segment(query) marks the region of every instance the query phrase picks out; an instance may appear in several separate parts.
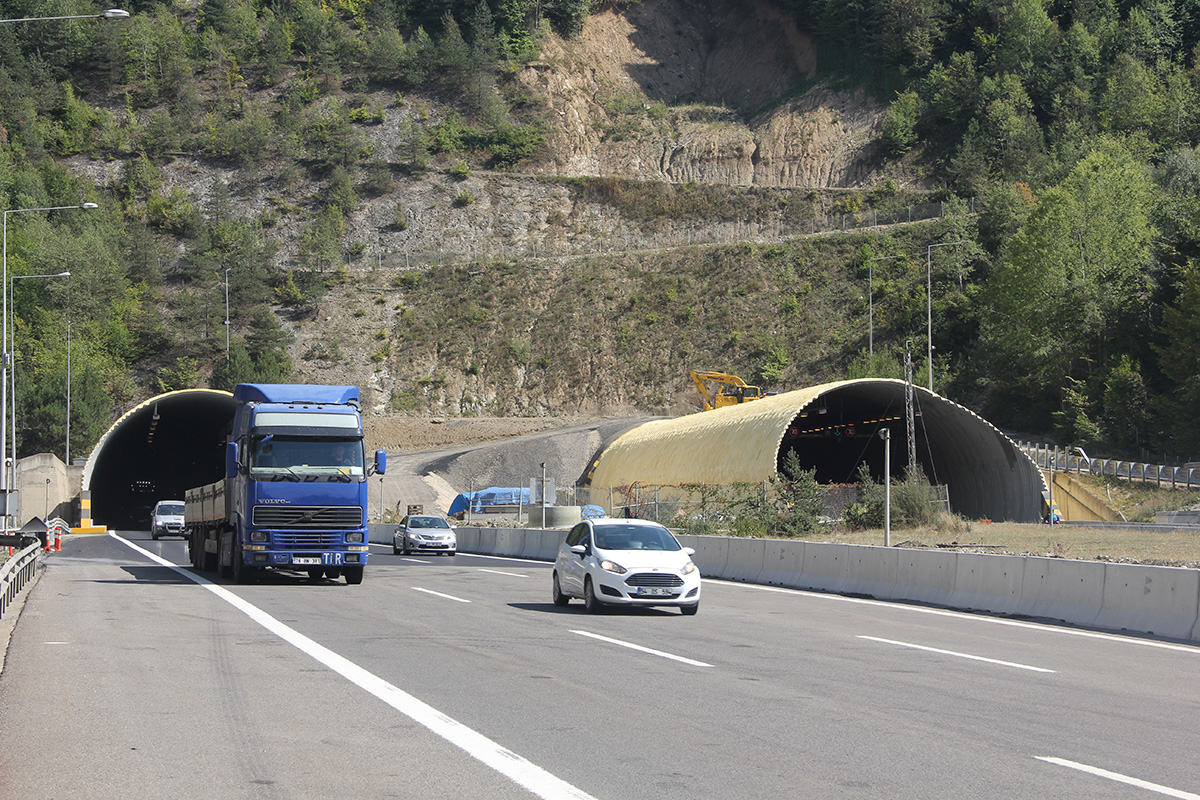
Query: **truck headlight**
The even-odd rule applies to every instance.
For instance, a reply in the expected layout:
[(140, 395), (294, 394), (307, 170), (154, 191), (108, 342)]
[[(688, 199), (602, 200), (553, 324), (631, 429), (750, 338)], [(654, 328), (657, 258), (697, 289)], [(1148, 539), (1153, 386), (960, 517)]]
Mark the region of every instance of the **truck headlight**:
[(250, 532), (250, 542), (267, 542), (269, 537), (268, 532), (259, 530)]
[(351, 543), (361, 543), (363, 540), (363, 534), (360, 530), (360, 532), (350, 532), (346, 534), (345, 538), (346, 542)]

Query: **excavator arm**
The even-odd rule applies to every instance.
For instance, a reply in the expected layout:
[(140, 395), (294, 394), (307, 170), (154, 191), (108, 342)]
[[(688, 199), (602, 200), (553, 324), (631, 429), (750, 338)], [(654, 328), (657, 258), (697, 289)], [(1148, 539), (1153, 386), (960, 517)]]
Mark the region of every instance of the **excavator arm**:
[[(690, 374), (702, 402), (702, 410), (708, 410), (758, 399), (761, 395), (758, 387), (747, 384), (737, 376), (728, 373), (709, 371), (700, 372), (692, 370)], [(707, 383), (715, 383), (716, 389), (710, 393)], [(730, 390), (726, 391), (727, 386)]]

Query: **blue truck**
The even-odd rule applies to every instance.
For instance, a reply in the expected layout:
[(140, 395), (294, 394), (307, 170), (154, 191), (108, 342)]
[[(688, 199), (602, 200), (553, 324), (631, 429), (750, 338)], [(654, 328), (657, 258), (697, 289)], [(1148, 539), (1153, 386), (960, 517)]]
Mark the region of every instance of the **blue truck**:
[(349, 585), (361, 583), (370, 552), (366, 522), (367, 476), (386, 472), (386, 452), (376, 451), (373, 464), (365, 464), (360, 393), (356, 386), (269, 384), (238, 384), (234, 390), (235, 412), (225, 445), (225, 479), (185, 491), (185, 526), (192, 566), (200, 570), (216, 570), (240, 583), (253, 581), (265, 568), (305, 572), (311, 580), (344, 578)]

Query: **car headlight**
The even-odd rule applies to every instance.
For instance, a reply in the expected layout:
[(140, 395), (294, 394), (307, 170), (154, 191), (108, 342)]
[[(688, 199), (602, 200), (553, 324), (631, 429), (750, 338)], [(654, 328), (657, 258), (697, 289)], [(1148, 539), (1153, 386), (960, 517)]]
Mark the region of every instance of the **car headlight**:
[(600, 567), (605, 570), (617, 574), (624, 574), (628, 571), (624, 567), (609, 560), (604, 560), (600, 562)]
[(697, 567), (693, 562), (689, 561), (682, 569), (682, 574), (686, 575), (696, 571)]
[(265, 531), (252, 531), (250, 535), (250, 542), (268, 542), (268, 533)]
[(347, 533), (345, 539), (347, 543), (361, 543), (363, 540), (363, 532), (351, 532)]

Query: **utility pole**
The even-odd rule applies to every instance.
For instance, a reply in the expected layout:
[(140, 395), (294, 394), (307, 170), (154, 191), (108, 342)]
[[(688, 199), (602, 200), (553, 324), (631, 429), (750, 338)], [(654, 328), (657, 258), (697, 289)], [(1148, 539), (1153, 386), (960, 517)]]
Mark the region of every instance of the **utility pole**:
[(908, 468), (910, 475), (916, 467), (914, 389), (913, 380), (912, 349), (912, 340), (907, 340), (905, 352), (905, 381), (906, 429), (908, 449)]

